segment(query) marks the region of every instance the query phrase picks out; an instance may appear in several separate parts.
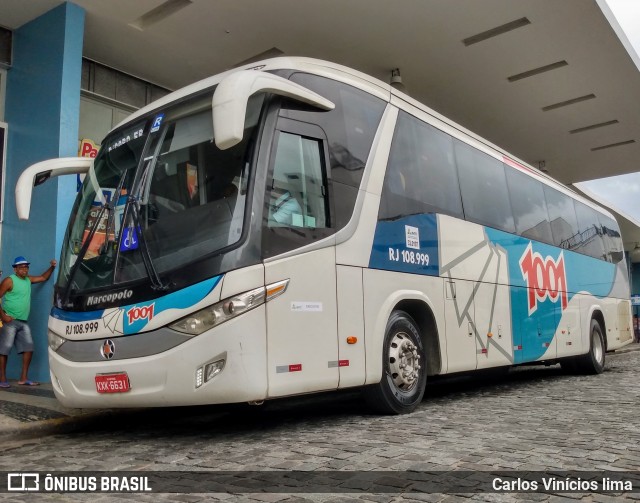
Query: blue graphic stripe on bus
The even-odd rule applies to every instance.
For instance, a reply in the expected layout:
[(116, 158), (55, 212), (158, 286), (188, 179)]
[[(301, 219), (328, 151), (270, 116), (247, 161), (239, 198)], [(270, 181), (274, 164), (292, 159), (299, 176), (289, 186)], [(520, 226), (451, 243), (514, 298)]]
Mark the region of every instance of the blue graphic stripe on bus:
[(436, 214), (421, 214), (408, 216), (391, 221), (379, 221), (376, 226), (373, 246), (370, 258), (369, 267), (379, 269), (436, 276), (439, 274), (438, 251), (438, 231)]
[(205, 281), (148, 302), (135, 304), (124, 308), (125, 312), (123, 319), (123, 330), (125, 335), (136, 333), (142, 330), (149, 322), (154, 317), (160, 313), (169, 309), (185, 309), (198, 303), (213, 291), (223, 276), (220, 275)]
[(81, 312), (77, 312), (65, 311), (55, 307), (54, 306), (51, 310), (50, 316), (57, 319), (64, 321), (71, 322), (76, 322), (89, 321), (99, 319), (101, 319), (104, 313), (104, 310), (91, 311)]
[(560, 323), (562, 315), (577, 292), (585, 292), (597, 297), (606, 297), (613, 286), (616, 269), (614, 264), (493, 229), (485, 228), (489, 241), (507, 250), (512, 315), (514, 346), (521, 349), (514, 351), (514, 363), (521, 363), (540, 359), (554, 342), (554, 337)]
[(536, 288), (542, 292), (550, 287), (555, 287), (557, 281), (562, 282), (561, 276), (564, 270), (569, 300), (573, 293), (586, 292), (600, 298), (608, 296), (612, 289), (616, 272), (615, 264), (601, 260), (585, 255), (527, 239), (490, 228), (486, 228), (487, 237), (495, 244), (500, 246), (507, 250), (509, 259), (510, 285), (515, 286)]
[[(196, 284), (154, 300), (125, 306), (115, 309), (124, 312), (123, 321), (123, 334), (128, 335), (133, 334), (143, 329), (151, 319), (159, 313), (168, 309), (185, 309), (199, 302), (212, 292), (224, 275), (220, 275), (200, 283)], [(109, 317), (109, 313), (113, 313), (114, 309), (80, 312), (66, 311), (53, 307), (51, 311), (51, 317), (68, 322), (81, 322), (101, 319), (105, 316)], [(112, 332), (118, 332), (117, 327), (111, 327)], [(120, 319), (116, 317), (112, 319)]]

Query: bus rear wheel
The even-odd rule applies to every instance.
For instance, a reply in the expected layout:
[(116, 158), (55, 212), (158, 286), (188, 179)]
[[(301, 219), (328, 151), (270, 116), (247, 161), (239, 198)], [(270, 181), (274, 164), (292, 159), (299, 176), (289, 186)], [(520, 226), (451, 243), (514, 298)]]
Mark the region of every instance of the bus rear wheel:
[(399, 414), (410, 413), (418, 406), (422, 399), (425, 391), (427, 377), (425, 359), (425, 354), (421, 338), (415, 322), (406, 312), (397, 310), (393, 312), (388, 320), (383, 345), (383, 374), (380, 383), (365, 388), (365, 397), (370, 406), (376, 411), (387, 414)]

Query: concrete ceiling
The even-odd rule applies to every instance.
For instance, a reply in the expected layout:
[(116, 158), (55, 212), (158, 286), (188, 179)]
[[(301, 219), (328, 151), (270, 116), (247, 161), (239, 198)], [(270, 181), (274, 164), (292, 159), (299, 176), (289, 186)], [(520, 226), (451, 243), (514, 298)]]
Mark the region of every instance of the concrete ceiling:
[[(640, 73), (595, 0), (322, 0), (135, 0), (75, 0), (86, 12), (84, 56), (173, 90), (261, 55), (298, 55), (316, 57), (351, 66), (388, 82), (393, 68), (399, 68), (408, 94), (535, 166), (542, 166), (550, 175), (567, 184), (640, 170)], [(15, 28), (59, 4), (61, 0), (1, 0), (0, 19), (8, 28)], [(640, 242), (640, 232), (625, 224), (625, 242)], [(153, 10), (164, 5), (168, 18)]]

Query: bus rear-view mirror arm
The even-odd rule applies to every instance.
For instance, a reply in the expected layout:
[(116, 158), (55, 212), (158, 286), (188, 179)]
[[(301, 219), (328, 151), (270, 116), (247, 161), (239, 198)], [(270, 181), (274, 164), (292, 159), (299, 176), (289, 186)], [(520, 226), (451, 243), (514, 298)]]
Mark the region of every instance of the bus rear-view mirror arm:
[(18, 180), (15, 191), (17, 215), (20, 220), (28, 220), (30, 212), (30, 208), (33, 188), (43, 183), (50, 178), (62, 175), (70, 174), (87, 173), (93, 162), (93, 158), (81, 157), (74, 157), (70, 158), (62, 158), (52, 159), (36, 163), (30, 166), (23, 171)]
[(220, 82), (213, 96), (212, 105), (214, 132), (216, 146), (222, 150), (230, 148), (242, 141), (248, 99), (254, 94), (261, 92), (267, 92), (291, 98), (297, 101), (315, 106), (323, 110), (331, 110), (335, 108), (334, 103), (318, 94), (300, 85), (273, 74), (252, 70), (242, 70), (229, 75)]

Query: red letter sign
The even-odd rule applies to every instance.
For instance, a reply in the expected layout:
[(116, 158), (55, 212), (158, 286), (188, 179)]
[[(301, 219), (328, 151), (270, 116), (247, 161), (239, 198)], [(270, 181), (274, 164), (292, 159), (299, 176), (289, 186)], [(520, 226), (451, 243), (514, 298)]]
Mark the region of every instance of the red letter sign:
[(544, 260), (539, 252), (532, 252), (532, 244), (530, 242), (520, 260), (520, 266), (523, 277), (527, 284), (528, 290), (528, 309), (529, 315), (536, 311), (537, 307), (537, 302), (542, 302), (548, 299), (555, 303), (560, 297), (561, 301), (562, 310), (566, 309), (568, 303), (567, 292), (567, 283), (565, 270), (563, 253), (561, 251), (557, 261), (548, 255)]

